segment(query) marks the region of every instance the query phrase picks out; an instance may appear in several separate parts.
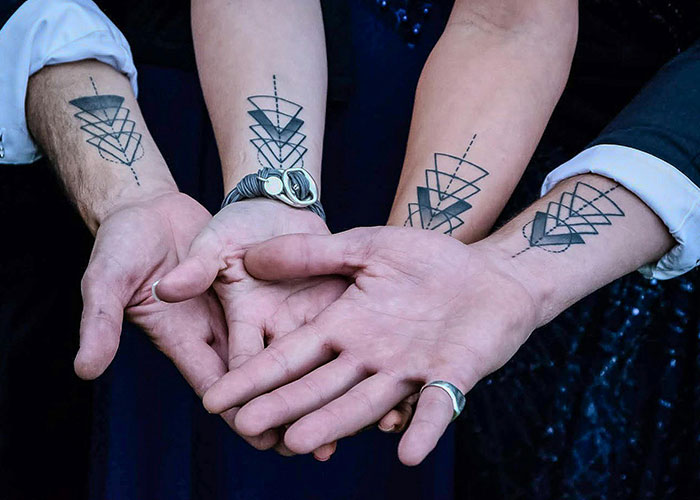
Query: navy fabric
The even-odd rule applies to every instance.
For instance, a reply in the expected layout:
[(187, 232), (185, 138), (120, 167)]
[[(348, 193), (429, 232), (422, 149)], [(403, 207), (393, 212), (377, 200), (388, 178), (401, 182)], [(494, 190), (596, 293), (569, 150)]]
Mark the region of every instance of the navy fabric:
[(627, 146), (646, 152), (666, 161), (682, 172), (700, 187), (700, 127), (697, 123), (700, 119), (700, 39), (694, 45), (665, 65), (651, 81), (619, 115), (611, 122), (591, 145), (602, 144), (615, 144)]
[[(450, 429), (426, 462), (415, 468), (404, 467), (397, 460), (398, 436), (388, 436), (375, 430), (341, 441), (336, 454), (328, 463), (317, 463), (310, 456), (287, 458), (254, 450), (227, 427), (218, 417), (207, 414), (199, 401), (174, 368), (134, 326), (125, 327), (118, 354), (109, 372), (96, 383), (90, 498), (95, 500), (149, 498), (164, 498), (176, 500), (283, 499), (445, 499), (454, 497), (454, 429)], [(425, 34), (425, 42), (411, 49), (375, 16), (373, 4), (352, 10), (345, 33), (353, 44), (329, 55), (332, 70), (323, 177), (324, 202), (330, 228), (335, 231), (358, 225), (382, 224), (386, 220), (401, 166), (411, 112), (412, 96), (422, 65), (438, 35), (448, 10), (436, 11), (433, 32)], [(139, 68), (140, 103), (145, 119), (181, 190), (202, 202), (210, 211), (216, 211), (223, 197), (219, 161), (196, 73), (141, 64)], [(335, 78), (335, 74), (350, 74), (352, 79)]]

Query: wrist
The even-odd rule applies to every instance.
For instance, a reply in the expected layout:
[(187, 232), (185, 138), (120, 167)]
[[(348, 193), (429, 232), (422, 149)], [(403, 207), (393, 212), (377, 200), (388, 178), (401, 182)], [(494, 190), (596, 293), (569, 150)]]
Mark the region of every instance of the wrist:
[(76, 196), (76, 204), (81, 215), (91, 232), (95, 234), (104, 220), (114, 213), (132, 205), (149, 201), (165, 194), (180, 192), (172, 178), (164, 178), (162, 179), (149, 179), (139, 185), (130, 183), (117, 186), (106, 187), (97, 193), (93, 192), (91, 196), (80, 197)]
[(530, 298), (533, 311), (534, 328), (538, 328), (546, 324), (557, 316), (566, 307), (559, 307), (556, 302), (556, 293), (557, 288), (553, 273), (544, 272), (527, 259), (513, 258), (514, 253), (511, 239), (499, 233), (496, 233), (486, 238), (469, 246), (484, 253), (487, 258), (494, 262), (496, 266), (518, 283)]
[(229, 213), (240, 215), (245, 214), (250, 216), (257, 215), (264, 215), (265, 220), (276, 227), (279, 234), (303, 233), (322, 234), (328, 234), (329, 231), (325, 222), (322, 218), (308, 209), (292, 207), (278, 200), (262, 197), (245, 199), (229, 204), (221, 209), (220, 214)]

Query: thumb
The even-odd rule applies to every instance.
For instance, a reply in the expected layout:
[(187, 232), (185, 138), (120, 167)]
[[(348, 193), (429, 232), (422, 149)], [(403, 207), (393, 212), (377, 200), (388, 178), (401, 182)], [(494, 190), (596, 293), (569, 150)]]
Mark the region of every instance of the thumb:
[(74, 362), (74, 370), (81, 379), (91, 380), (102, 374), (112, 361), (118, 348), (122, 325), (124, 310), (128, 298), (119, 296), (119, 289), (125, 286), (124, 277), (110, 272), (115, 266), (108, 260), (95, 259), (90, 263), (82, 281), (83, 310), (80, 327), (80, 346)]
[(321, 235), (301, 234), (285, 235), (269, 240), (249, 249), (245, 255), (244, 262), (247, 272), (256, 278), (268, 280), (293, 279), (324, 275), (340, 274), (351, 276), (360, 268), (364, 266), (366, 258), (370, 250), (372, 238), (378, 228), (359, 228), (334, 235)]
[(210, 229), (206, 228), (201, 234), (194, 239), (188, 253), (187, 257), (183, 260), (172, 270), (153, 285), (154, 298), (167, 302), (181, 302), (201, 295), (211, 287), (222, 267), (220, 255), (222, 246), (218, 238)]

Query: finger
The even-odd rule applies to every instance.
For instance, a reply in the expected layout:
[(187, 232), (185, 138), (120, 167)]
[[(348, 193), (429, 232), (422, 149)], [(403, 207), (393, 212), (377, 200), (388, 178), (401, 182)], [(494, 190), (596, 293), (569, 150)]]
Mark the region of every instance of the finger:
[(193, 338), (164, 346), (163, 351), (171, 360), (198, 396), (202, 397), (209, 388), (226, 373), (227, 369), (224, 362), (212, 347), (204, 339)]
[(381, 431), (389, 433), (397, 433), (403, 431), (413, 415), (414, 406), (418, 399), (418, 394), (414, 394), (405, 399), (380, 420), (378, 426)]
[(261, 352), (238, 368), (229, 372), (208, 390), (203, 399), (205, 408), (212, 413), (219, 413), (235, 406), (239, 406), (257, 396), (274, 389), (299, 377), (331, 359), (333, 353), (316, 331), (315, 327), (312, 323), (274, 342)]
[[(280, 433), (278, 429), (272, 429), (258, 436), (241, 436), (245, 441), (258, 450), (267, 450), (276, 446), (280, 441)], [(220, 415), (221, 417), (231, 429), (238, 433), (238, 431), (235, 425), (235, 417), (239, 409), (235, 408), (224, 412)]]
[(255, 355), (261, 352), (264, 348), (264, 332), (262, 328), (254, 325), (247, 322), (232, 320), (229, 325), (229, 356), (228, 367), (230, 371), (238, 368)]
[(80, 346), (74, 362), (74, 370), (79, 377), (90, 380), (100, 376), (111, 362), (116, 354), (121, 333), (124, 311), (130, 295), (122, 270), (111, 260), (96, 253), (87, 269), (81, 284), (83, 303), (83, 310), (80, 327)]
[(277, 453), (281, 455), (286, 457), (290, 457), (296, 455), (296, 454), (287, 448), (282, 439), (275, 446), (274, 448)]
[(322, 311), (341, 296), (348, 286), (348, 282), (341, 278), (329, 279), (325, 277), (310, 281), (309, 286), (295, 292), (287, 297), (269, 321), (268, 332), (272, 330), (276, 336), (282, 336), (297, 329), (313, 319)]
[(152, 289), (155, 299), (166, 302), (180, 302), (201, 295), (212, 285), (220, 270), (225, 267), (221, 257), (222, 244), (216, 235), (210, 228), (205, 228), (199, 236), (193, 241), (188, 254), (176, 267), (153, 285)]
[[(163, 351), (171, 360), (198, 396), (202, 397), (205, 392), (228, 371), (224, 362), (213, 347), (203, 340), (197, 339), (191, 341), (178, 343), (172, 346), (164, 347)], [(252, 446), (260, 450), (268, 449), (276, 445), (279, 441), (279, 435), (275, 429), (253, 436), (241, 436)], [(235, 423), (235, 417), (238, 409), (233, 409), (220, 415), (235, 432), (241, 434)]]
[(324, 462), (330, 459), (335, 452), (337, 448), (337, 441), (324, 445), (314, 450), (313, 454), (315, 459), (319, 461)]
[(368, 425), (376, 422), (400, 401), (416, 390), (414, 384), (385, 374), (379, 373), (361, 382), (342, 396), (299, 420), (288, 429), (284, 438), (286, 446), (298, 454), (309, 453), (322, 445), (350, 435)]
[(400, 461), (407, 466), (418, 465), (433, 449), (451, 421), (453, 416), (453, 407), (451, 397), (443, 390), (436, 387), (427, 387), (420, 396), (414, 417), (400, 442), (398, 452)]
[(368, 251), (372, 235), (377, 228), (359, 228), (334, 235), (291, 234), (278, 237), (251, 248), (246, 252), (244, 261), (247, 272), (258, 279), (275, 280), (337, 274), (351, 275), (361, 266)]
[(346, 357), (340, 356), (335, 360), (318, 368), (300, 379), (253, 400), (241, 408), (236, 418), (236, 427), (245, 435), (257, 435), (267, 430), (295, 421), (299, 418), (321, 407), (345, 393), (366, 377), (366, 372), (356, 363)]

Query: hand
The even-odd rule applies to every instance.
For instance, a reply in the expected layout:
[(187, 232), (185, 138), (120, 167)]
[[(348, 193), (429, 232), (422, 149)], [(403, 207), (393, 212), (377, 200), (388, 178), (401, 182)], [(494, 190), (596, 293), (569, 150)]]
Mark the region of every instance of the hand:
[[(75, 360), (75, 371), (83, 379), (94, 379), (106, 369), (116, 354), (124, 316), (144, 330), (156, 346), (168, 356), (200, 397), (226, 370), (225, 360), (227, 347), (226, 328), (220, 305), (212, 292), (176, 305), (161, 304), (152, 298), (151, 284), (177, 265), (186, 253), (192, 240), (212, 217), (207, 210), (186, 195), (172, 191), (145, 201), (133, 202), (114, 210), (100, 225), (89, 264), (82, 281), (82, 289), (84, 305), (81, 326), (80, 348)], [(232, 425), (234, 415), (229, 413), (223, 416)]]
[[(375, 421), (428, 381), (447, 380), (466, 393), (484, 376), (502, 366), (526, 339), (538, 322), (534, 299), (515, 269), (509, 255), (486, 245), (467, 246), (446, 236), (427, 231), (388, 227), (358, 229), (332, 236), (291, 235), (273, 239), (247, 251), (244, 262), (249, 274), (265, 280), (294, 279), (321, 275), (342, 274), (355, 279), (340, 298), (303, 327), (272, 343), (260, 354), (223, 377), (205, 394), (204, 403), (209, 410), (217, 413), (250, 400), (237, 414), (235, 424), (242, 433), (251, 436), (293, 421), (283, 438), (287, 447), (297, 453), (307, 453), (322, 444), (342, 438)], [(420, 463), (435, 445), (454, 415), (450, 399), (440, 388), (429, 387), (422, 393), (413, 419), (399, 445), (399, 459), (408, 466)]]
[[(254, 279), (245, 270), (243, 259), (246, 248), (276, 236), (292, 233), (329, 234), (324, 221), (312, 212), (289, 207), (277, 201), (265, 199), (252, 199), (231, 204), (219, 212), (193, 241), (191, 247), (177, 267), (160, 280), (156, 288), (159, 298), (168, 302), (178, 302), (191, 299), (207, 292), (212, 285), (223, 306), (229, 333), (227, 360), (229, 369), (236, 368), (263, 349), (267, 343), (300, 327), (339, 297), (349, 284), (345, 279), (338, 277), (319, 277), (293, 281), (271, 282)], [(318, 459), (328, 459), (335, 449), (335, 443), (329, 443), (315, 453)], [(285, 447), (280, 446), (276, 449), (283, 454), (291, 454)]]
[[(178, 267), (161, 279), (156, 288), (158, 297), (171, 303), (195, 297), (213, 286), (223, 305), (229, 331), (229, 369), (235, 369), (264, 349), (265, 345), (302, 326), (339, 297), (348, 286), (347, 280), (339, 277), (314, 277), (291, 281), (274, 282), (258, 280), (248, 274), (243, 264), (243, 257), (247, 248), (276, 236), (294, 233), (329, 235), (329, 230), (321, 218), (309, 211), (292, 208), (274, 200), (252, 199), (231, 204), (219, 212), (193, 242), (188, 255)], [(394, 432), (401, 429), (410, 418), (412, 406), (403, 401), (396, 409), (385, 416), (380, 425), (384, 429)], [(335, 452), (336, 443), (324, 443), (313, 453), (319, 460), (327, 460)], [(293, 454), (281, 442), (276, 448), (282, 455)]]

